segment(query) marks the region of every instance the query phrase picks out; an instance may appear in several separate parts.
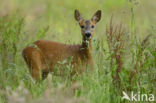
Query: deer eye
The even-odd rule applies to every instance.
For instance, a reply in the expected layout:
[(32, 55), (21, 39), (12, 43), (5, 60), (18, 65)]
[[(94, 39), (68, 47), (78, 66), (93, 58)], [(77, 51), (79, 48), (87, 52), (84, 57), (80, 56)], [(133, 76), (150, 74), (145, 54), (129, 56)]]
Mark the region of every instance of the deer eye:
[(84, 27), (82, 24), (81, 28), (85, 28)]
[(94, 28), (94, 25), (92, 25), (91, 28)]

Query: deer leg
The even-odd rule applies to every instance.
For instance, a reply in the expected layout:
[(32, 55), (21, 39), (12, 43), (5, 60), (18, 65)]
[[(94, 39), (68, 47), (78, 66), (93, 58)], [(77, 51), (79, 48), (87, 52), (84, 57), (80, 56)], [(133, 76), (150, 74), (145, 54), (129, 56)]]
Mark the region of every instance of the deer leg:
[(30, 69), (31, 75), (33, 78), (34, 79), (37, 81), (39, 81), (41, 76), (41, 72), (44, 67), (43, 64), (42, 60), (41, 55), (38, 51), (33, 51), (31, 57), (31, 71)]
[[(37, 81), (39, 81), (40, 77), (40, 71), (38, 67), (32, 67), (31, 74), (32, 78), (36, 80)], [(34, 65), (34, 64), (33, 63), (33, 65)]]
[(42, 80), (46, 79), (49, 73), (49, 71), (42, 71)]

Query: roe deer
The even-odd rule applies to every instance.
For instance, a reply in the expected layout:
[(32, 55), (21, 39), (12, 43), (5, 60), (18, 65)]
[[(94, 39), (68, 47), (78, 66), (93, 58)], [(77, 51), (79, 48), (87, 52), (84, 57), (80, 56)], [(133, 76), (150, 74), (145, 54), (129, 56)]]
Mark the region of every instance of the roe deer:
[(40, 77), (41, 74), (42, 78), (42, 79), (46, 78), (49, 72), (54, 72), (55, 74), (55, 69), (54, 65), (58, 64), (59, 65), (58, 61), (62, 61), (70, 57), (72, 57), (71, 63), (73, 67), (71, 74), (72, 75), (78, 72), (82, 72), (84, 69), (88, 68), (92, 70), (94, 67), (92, 57), (91, 55), (92, 47), (91, 41), (94, 34), (94, 31), (95, 25), (101, 18), (101, 10), (98, 10), (93, 16), (90, 20), (84, 20), (78, 10), (75, 10), (75, 18), (78, 22), (81, 28), (82, 36), (82, 43), (77, 45), (69, 45), (55, 42), (46, 40), (39, 40), (34, 42), (34, 43), (32, 44), (36, 46), (29, 46), (24, 49), (22, 53), (23, 57), (29, 68), (29, 70), (33, 78), (34, 79), (38, 81)]

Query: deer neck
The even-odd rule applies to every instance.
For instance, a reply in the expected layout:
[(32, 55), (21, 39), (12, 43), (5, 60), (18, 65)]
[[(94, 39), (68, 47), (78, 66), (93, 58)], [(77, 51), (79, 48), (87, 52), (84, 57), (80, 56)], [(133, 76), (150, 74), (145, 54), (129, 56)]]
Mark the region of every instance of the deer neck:
[(83, 39), (82, 43), (82, 47), (81, 50), (86, 58), (88, 59), (91, 58), (92, 45), (91, 40), (87, 40)]

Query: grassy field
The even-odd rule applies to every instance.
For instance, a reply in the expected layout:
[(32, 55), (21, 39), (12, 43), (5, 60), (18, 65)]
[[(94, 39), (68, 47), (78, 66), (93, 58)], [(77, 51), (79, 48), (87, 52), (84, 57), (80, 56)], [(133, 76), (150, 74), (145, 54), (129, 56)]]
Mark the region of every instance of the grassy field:
[[(136, 103), (143, 103), (150, 102), (150, 94), (154, 94), (156, 100), (156, 11), (156, 0), (61, 0), (0, 0), (0, 103)], [(36, 40), (42, 39), (55, 41), (68, 44), (79, 44), (82, 40), (80, 28), (74, 17), (74, 9), (78, 9), (86, 19), (90, 19), (94, 12), (102, 9), (102, 16), (101, 20), (97, 25), (92, 45), (93, 45), (93, 50), (92, 54), (95, 62), (95, 72), (89, 72), (73, 77), (77, 82), (73, 83), (68, 77), (69, 73), (65, 78), (51, 74), (48, 77), (48, 78), (40, 83), (35, 83), (30, 74), (21, 54), (22, 50), (28, 45), (32, 43)], [(137, 101), (130, 101), (122, 98), (124, 90), (130, 97), (132, 90), (137, 96)], [(148, 98), (146, 102), (146, 98), (141, 98), (141, 94), (147, 94)], [(156, 103), (155, 99), (152, 103)], [(68, 67), (64, 67), (69, 69)]]

